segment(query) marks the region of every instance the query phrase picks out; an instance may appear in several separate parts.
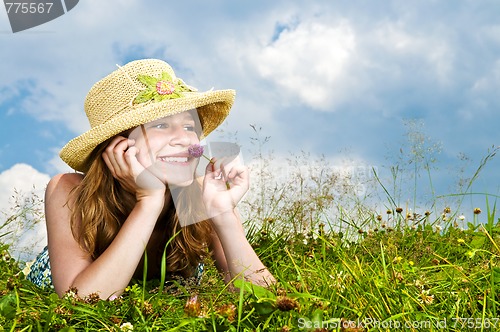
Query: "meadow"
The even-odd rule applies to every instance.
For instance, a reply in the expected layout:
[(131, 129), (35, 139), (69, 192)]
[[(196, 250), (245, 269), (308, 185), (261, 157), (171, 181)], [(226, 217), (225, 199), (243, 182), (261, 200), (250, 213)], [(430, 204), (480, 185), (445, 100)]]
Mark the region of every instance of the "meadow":
[[(206, 270), (200, 284), (185, 280), (154, 281), (134, 280), (121, 297), (111, 301), (100, 300), (95, 296), (81, 298), (71, 289), (60, 299), (51, 289), (41, 290), (24, 279), (23, 264), (10, 256), (8, 243), (0, 245), (0, 331), (437, 331), (500, 331), (500, 220), (496, 213), (497, 195), (482, 195), (487, 208), (472, 207), (467, 211), (471, 217), (464, 217), (463, 199), (471, 194), (470, 187), (497, 152), (497, 147), (490, 150), (474, 172), (462, 182), (461, 191), (449, 195), (444, 206), (440, 197), (432, 196), (423, 207), (415, 201), (420, 189), (415, 180), (418, 173), (427, 174), (431, 184), (432, 174), (430, 150), (410, 150), (413, 163), (399, 161), (390, 167), (393, 175), (390, 182), (381, 179), (376, 168), (367, 169), (370, 176), (356, 176), (340, 172), (320, 156), (313, 164), (308, 154), (293, 155), (288, 159), (289, 173), (286, 181), (278, 181), (270, 163), (272, 156), (263, 153), (262, 146), (269, 138), (257, 137), (255, 141), (257, 163), (252, 163), (253, 191), (241, 205), (248, 237), (255, 250), (277, 279), (276, 284), (266, 288), (235, 280), (230, 286), (223, 283), (209, 258), (206, 262)], [(384, 201), (382, 209), (371, 204), (381, 196)], [(403, 184), (411, 183), (410, 190), (399, 190)], [(422, 142), (421, 137), (413, 142), (413, 147)]]

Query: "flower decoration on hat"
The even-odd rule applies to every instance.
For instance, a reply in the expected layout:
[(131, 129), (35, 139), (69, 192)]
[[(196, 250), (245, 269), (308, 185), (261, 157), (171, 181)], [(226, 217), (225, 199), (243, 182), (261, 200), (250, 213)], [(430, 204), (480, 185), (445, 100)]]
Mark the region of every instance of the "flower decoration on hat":
[(172, 79), (171, 75), (164, 71), (161, 76), (158, 78), (146, 75), (138, 75), (137, 79), (147, 87), (140, 92), (134, 100), (134, 104), (139, 104), (151, 101), (158, 102), (166, 100), (179, 98), (183, 96), (182, 92), (194, 92), (196, 89), (187, 85), (180, 78)]
[(175, 92), (175, 86), (172, 82), (166, 81), (161, 80), (156, 83), (156, 91), (161, 95), (169, 95)]

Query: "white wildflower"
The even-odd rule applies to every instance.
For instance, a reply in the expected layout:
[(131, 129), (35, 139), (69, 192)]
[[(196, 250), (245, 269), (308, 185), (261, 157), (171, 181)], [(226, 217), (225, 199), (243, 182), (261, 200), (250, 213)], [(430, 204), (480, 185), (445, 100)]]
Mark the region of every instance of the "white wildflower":
[(134, 329), (133, 325), (129, 322), (125, 322), (127, 323), (123, 323), (120, 327), (120, 330), (124, 332), (126, 332), (133, 331)]
[(428, 290), (422, 290), (420, 294), (420, 298), (419, 301), (424, 304), (432, 304), (434, 300), (434, 295), (430, 294), (430, 291)]

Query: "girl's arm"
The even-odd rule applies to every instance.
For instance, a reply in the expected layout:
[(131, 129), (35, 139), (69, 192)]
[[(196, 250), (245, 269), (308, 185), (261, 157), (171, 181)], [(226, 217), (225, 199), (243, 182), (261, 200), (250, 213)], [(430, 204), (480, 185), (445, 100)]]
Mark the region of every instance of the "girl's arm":
[[(136, 204), (128, 218), (126, 219), (116, 237), (100, 257), (93, 261), (73, 237), (70, 224), (71, 210), (74, 206), (74, 201), (70, 194), (72, 189), (80, 183), (82, 176), (77, 174), (66, 174), (56, 176), (50, 181), (46, 191), (45, 202), (49, 252), (53, 284), (57, 293), (60, 297), (71, 287), (76, 288), (79, 296), (83, 297), (93, 293), (98, 293), (101, 298), (108, 298), (113, 295), (121, 294), (130, 281), (143, 255), (148, 242), (164, 204), (164, 190), (141, 190)], [(131, 162), (125, 162), (124, 152), (128, 146), (126, 140), (117, 139), (111, 145), (117, 155), (104, 158), (112, 158), (116, 166), (121, 166), (124, 173), (118, 176), (124, 180), (127, 167)], [(134, 179), (129, 179), (131, 187)], [(76, 220), (77, 224), (82, 221)]]
[(93, 293), (98, 293), (101, 298), (107, 298), (113, 295), (121, 294), (130, 281), (141, 259), (152, 232), (163, 203), (144, 200), (137, 203), (132, 212), (111, 244), (95, 262), (80, 246), (74, 238), (70, 228), (71, 200), (67, 205), (70, 190), (75, 185), (77, 174), (57, 175), (50, 181), (46, 191), (46, 216), (48, 235), (48, 243), (53, 284), (58, 295), (62, 296), (71, 287), (76, 288), (79, 296), (83, 297)]
[(203, 198), (208, 214), (211, 218), (215, 233), (213, 237), (212, 250), (217, 266), (224, 276), (226, 283), (234, 278), (244, 278), (253, 283), (261, 285), (268, 285), (275, 282), (274, 278), (258, 257), (246, 238), (240, 217), (235, 207), (249, 188), (249, 180), (248, 169), (242, 165), (233, 166), (227, 174), (223, 165), (213, 160), (207, 167), (203, 185)]
[[(239, 215), (235, 210), (213, 218), (215, 233), (212, 236), (212, 250), (216, 265), (221, 272), (226, 283), (235, 278), (242, 278), (255, 284), (266, 286), (275, 283), (275, 279), (258, 257), (246, 238)], [(222, 227), (215, 226), (216, 224), (223, 225)]]

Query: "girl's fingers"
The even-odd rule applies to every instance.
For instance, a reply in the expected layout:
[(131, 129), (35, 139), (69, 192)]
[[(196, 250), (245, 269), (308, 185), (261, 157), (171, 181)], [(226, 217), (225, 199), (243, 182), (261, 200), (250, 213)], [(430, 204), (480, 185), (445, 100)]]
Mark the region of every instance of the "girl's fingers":
[[(110, 170), (115, 177), (120, 177), (126, 174), (130, 171), (130, 158), (126, 158), (125, 154), (128, 150), (130, 146), (134, 144), (134, 141), (121, 136), (118, 136), (112, 140), (108, 146), (103, 153), (102, 157)], [(134, 155), (135, 157), (136, 151), (128, 156)]]
[(227, 173), (227, 177), (230, 179), (234, 179), (238, 177), (245, 179), (248, 177), (248, 170), (245, 166), (241, 165), (238, 165), (234, 167)]
[(116, 144), (113, 150), (113, 155), (115, 162), (122, 174), (127, 173), (130, 167), (130, 165), (126, 162), (125, 157), (125, 153), (128, 149), (129, 147), (129, 143), (128, 139), (123, 139)]
[[(214, 179), (218, 177), (220, 172), (220, 164), (215, 158), (212, 158), (206, 167), (205, 173), (209, 178)], [(217, 167), (217, 164), (219, 163), (219, 167)]]
[(248, 187), (249, 183), (249, 179), (248, 168), (240, 164), (231, 166), (230, 162), (229, 167), (223, 163), (223, 159), (219, 160), (213, 158), (211, 163), (208, 164), (206, 168), (205, 181), (213, 181), (220, 182), (221, 185), (224, 184), (226, 189), (231, 189), (231, 183), (244, 187)]
[(136, 157), (138, 150), (135, 146), (130, 146), (124, 153), (124, 157), (126, 162), (132, 169), (132, 170), (140, 168), (144, 168), (139, 162)]
[(120, 168), (118, 163), (116, 160), (115, 151), (116, 145), (125, 139), (126, 138), (119, 136), (117, 136), (110, 142), (103, 153), (103, 159), (105, 155), (106, 157), (107, 163), (110, 170), (114, 171), (115, 174), (120, 171)]

